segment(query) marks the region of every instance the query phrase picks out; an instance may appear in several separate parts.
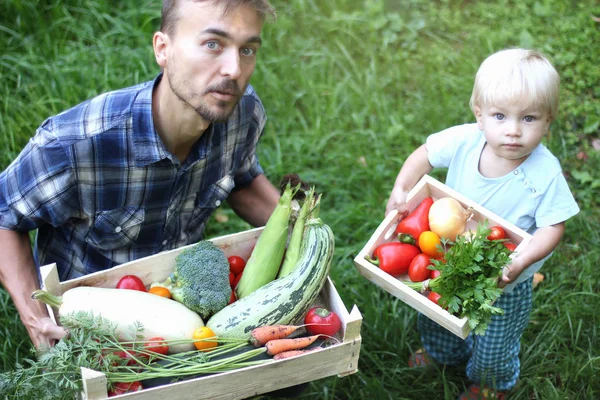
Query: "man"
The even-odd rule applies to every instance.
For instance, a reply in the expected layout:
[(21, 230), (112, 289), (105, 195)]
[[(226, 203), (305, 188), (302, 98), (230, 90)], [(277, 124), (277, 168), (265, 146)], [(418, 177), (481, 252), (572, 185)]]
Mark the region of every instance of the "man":
[[(255, 150), (266, 121), (263, 106), (248, 82), (256, 65), (256, 54), (261, 44), (260, 36), (265, 18), (275, 13), (267, 0), (164, 0), (161, 29), (152, 37), (155, 58), (162, 71), (154, 81), (98, 96), (45, 121), (18, 157), (0, 176), (0, 280), (11, 296), (34, 344), (38, 348), (51, 345), (66, 332), (51, 322), (44, 304), (31, 300), (30, 294), (39, 287), (37, 266), (56, 262), (62, 281), (201, 240), (207, 218), (225, 199), (237, 214), (255, 226), (264, 225), (278, 202), (279, 192), (265, 177), (256, 157)], [(38, 228), (38, 235), (32, 255), (28, 232)]]

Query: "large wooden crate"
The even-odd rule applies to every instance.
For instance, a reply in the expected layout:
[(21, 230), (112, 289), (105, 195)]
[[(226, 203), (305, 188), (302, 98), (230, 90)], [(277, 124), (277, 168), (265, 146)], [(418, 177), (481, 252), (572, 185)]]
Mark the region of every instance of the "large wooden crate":
[[(146, 389), (139, 392), (125, 394), (111, 398), (141, 399), (146, 400), (172, 398), (180, 400), (217, 399), (241, 399), (327, 377), (336, 375), (340, 377), (352, 374), (357, 371), (361, 340), (360, 330), (363, 318), (355, 304), (349, 313), (329, 277), (314, 305), (322, 305), (336, 312), (342, 321), (342, 329), (339, 333), (339, 343), (335, 343), (319, 351), (284, 360), (179, 382)], [(173, 271), (175, 257), (188, 246), (126, 263), (111, 269), (60, 283), (55, 263), (41, 267), (43, 288), (53, 294), (60, 295), (70, 288), (81, 286), (114, 287), (122, 276), (128, 274), (138, 275), (146, 284), (156, 281), (162, 281)], [(263, 228), (257, 228), (239, 233), (219, 237), (210, 240), (222, 249), (227, 256), (237, 255), (247, 259)], [(107, 381), (103, 373), (83, 368), (82, 375), (84, 390), (82, 397), (89, 400), (107, 398)], [(51, 316), (57, 321), (57, 312), (49, 307)]]
[[(389, 213), (376, 230), (363, 248), (354, 259), (354, 263), (360, 274), (410, 306), (461, 338), (466, 338), (471, 331), (466, 318), (458, 318), (431, 301), (423, 295), (405, 285), (400, 281), (410, 281), (407, 274), (397, 277), (393, 277), (371, 263), (365, 260), (365, 256), (372, 256), (374, 249), (381, 244), (397, 240), (395, 230), (399, 222), (398, 212), (394, 211)], [(420, 204), (422, 200), (429, 196), (436, 200), (443, 197), (452, 197), (459, 201), (465, 209), (472, 206), (473, 216), (467, 224), (467, 229), (475, 229), (478, 223), (487, 219), (490, 227), (496, 225), (502, 226), (505, 230), (508, 239), (518, 245), (515, 251), (517, 252), (524, 248), (531, 239), (531, 235), (509, 222), (486, 209), (428, 175), (425, 175), (410, 192), (407, 197), (407, 206), (409, 211), (413, 210)]]

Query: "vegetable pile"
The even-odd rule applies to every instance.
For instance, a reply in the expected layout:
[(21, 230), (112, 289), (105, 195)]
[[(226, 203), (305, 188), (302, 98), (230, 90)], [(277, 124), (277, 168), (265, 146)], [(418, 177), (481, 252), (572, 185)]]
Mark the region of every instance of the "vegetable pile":
[[(114, 395), (137, 391), (162, 379), (180, 379), (210, 373), (216, 373), (291, 357), (317, 350), (330, 342), (341, 328), (341, 321), (336, 314), (321, 307), (308, 313), (327, 279), (334, 251), (334, 234), (319, 217), (320, 196), (303, 182), (292, 186), (289, 182), (284, 185), (280, 201), (260, 236), (247, 261), (237, 255), (227, 255), (210, 241), (202, 241), (184, 250), (176, 257), (173, 271), (165, 281), (152, 283), (149, 287), (136, 275), (124, 275), (114, 288), (78, 287), (67, 290), (60, 297), (39, 289), (31, 296), (58, 309), (60, 323), (71, 331), (69, 335), (15, 371), (0, 375), (0, 398), (74, 398), (82, 389), (80, 366), (105, 373), (109, 394)], [(305, 325), (296, 325), (305, 319)]]
[(430, 290), (440, 296), (438, 303), (451, 313), (460, 317), (466, 317), (474, 334), (483, 335), (493, 315), (503, 313), (502, 309), (492, 306), (496, 299), (502, 294), (502, 290), (497, 286), (498, 281), (502, 274), (503, 267), (508, 264), (510, 251), (504, 245), (502, 240), (493, 240), (487, 239), (491, 232), (486, 223), (479, 223), (475, 233), (469, 237), (459, 235), (456, 241), (446, 252), (443, 260), (433, 260), (433, 268), (440, 270), (440, 276), (423, 283), (404, 282), (411, 288), (422, 291)]
[(475, 334), (484, 334), (492, 315), (502, 313), (501, 309), (492, 305), (502, 292), (497, 286), (503, 267), (510, 262), (509, 254), (517, 247), (508, 241), (505, 230), (499, 226), (488, 228), (487, 221), (478, 224), (475, 231), (466, 230), (467, 222), (471, 215), (469, 210), (465, 210), (458, 201), (450, 197), (444, 197), (434, 201), (431, 197), (427, 197), (405, 218), (400, 221), (396, 228), (397, 240), (381, 244), (374, 249), (372, 256), (366, 255), (365, 260), (379, 266), (381, 270), (402, 280), (407, 274), (410, 281), (401, 281), (406, 285), (424, 294), (427, 298), (445, 309), (452, 314), (461, 317), (467, 317), (470, 327)]

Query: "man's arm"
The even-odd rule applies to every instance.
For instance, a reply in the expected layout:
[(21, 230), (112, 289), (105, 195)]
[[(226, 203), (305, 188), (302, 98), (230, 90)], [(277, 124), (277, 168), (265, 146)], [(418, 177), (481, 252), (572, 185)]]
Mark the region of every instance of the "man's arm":
[(249, 223), (254, 226), (264, 226), (275, 208), (278, 202), (280, 195), (278, 190), (269, 181), (265, 176), (261, 174), (256, 177), (248, 186), (232, 191), (227, 200), (229, 204), (236, 214)]
[(21, 233), (10, 230), (0, 229), (0, 281), (11, 297), (19, 313), (22, 322), (26, 328), (35, 348), (42, 348), (52, 346), (54, 342), (64, 336), (66, 331), (57, 325), (50, 319), (45, 304), (30, 297), (33, 291), (39, 288), (37, 273), (31, 249), (31, 242), (27, 233)]

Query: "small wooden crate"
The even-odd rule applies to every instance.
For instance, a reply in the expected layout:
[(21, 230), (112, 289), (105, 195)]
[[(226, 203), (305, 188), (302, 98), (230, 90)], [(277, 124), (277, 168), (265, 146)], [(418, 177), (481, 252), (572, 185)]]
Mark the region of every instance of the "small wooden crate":
[[(349, 313), (329, 277), (314, 305), (324, 306), (338, 314), (342, 322), (342, 331), (338, 334), (340, 342), (327, 347), (320, 351), (305, 354), (297, 357), (265, 364), (169, 384), (111, 398), (141, 399), (145, 400), (175, 398), (179, 400), (218, 399), (241, 399), (264, 393), (335, 375), (341, 377), (352, 374), (357, 371), (361, 340), (360, 330), (363, 318), (355, 304)], [(145, 284), (166, 279), (173, 269), (175, 257), (190, 245), (126, 263), (108, 270), (99, 272), (65, 282), (59, 282), (56, 264), (52, 264), (41, 267), (43, 288), (52, 294), (60, 295), (70, 288), (81, 286), (114, 287), (123, 275), (134, 274), (141, 278)], [(227, 256), (236, 255), (248, 259), (253, 247), (263, 228), (257, 228), (251, 230), (215, 238), (210, 240), (222, 249)], [(82, 368), (83, 389), (82, 399), (104, 399), (108, 398), (106, 377), (103, 373)], [(58, 315), (55, 310), (49, 308), (50, 314), (56, 321)]]
[[(401, 300), (456, 335), (464, 339), (471, 332), (466, 318), (457, 318), (421, 294), (405, 285), (400, 281), (411, 281), (407, 274), (397, 277), (393, 277), (371, 263), (365, 260), (365, 256), (372, 256), (374, 249), (381, 244), (397, 240), (395, 230), (399, 221), (397, 210), (389, 213), (379, 226), (363, 248), (354, 259), (357, 270), (366, 278)], [(506, 230), (507, 239), (518, 245), (516, 249), (517, 252), (526, 246), (531, 239), (531, 235), (513, 224), (498, 216), (433, 178), (426, 174), (410, 192), (407, 197), (407, 206), (409, 211), (413, 210), (427, 197), (431, 197), (435, 200), (444, 197), (452, 197), (459, 201), (465, 209), (472, 206), (473, 216), (467, 224), (467, 229), (475, 229), (478, 223), (487, 219), (490, 227), (496, 225), (502, 226)]]

